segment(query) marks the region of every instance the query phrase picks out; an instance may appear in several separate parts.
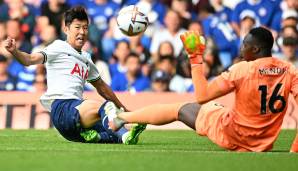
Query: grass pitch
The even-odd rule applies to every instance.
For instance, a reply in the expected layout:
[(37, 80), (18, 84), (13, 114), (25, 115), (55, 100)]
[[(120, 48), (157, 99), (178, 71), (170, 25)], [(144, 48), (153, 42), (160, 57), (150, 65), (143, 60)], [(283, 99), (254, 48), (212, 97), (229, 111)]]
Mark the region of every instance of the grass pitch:
[(288, 153), (296, 132), (293, 130), (288, 130), (282, 131), (276, 143), (272, 152), (260, 153), (239, 153), (226, 151), (218, 147), (204, 137), (200, 137), (191, 131), (146, 131), (142, 134), (140, 144), (131, 146), (115, 144), (92, 144), (74, 143), (66, 141), (59, 135), (57, 131), (52, 129), (47, 131), (27, 130), (23, 131), (5, 130), (0, 130), (0, 171), (14, 171), (18, 170), (27, 171), (34, 171), (53, 170), (57, 171), (98, 170), (107, 171), (111, 170), (115, 171), (138, 170), (148, 170), (152, 171), (156, 170), (185, 171), (193, 170), (200, 171), (212, 170), (221, 171), (229, 171), (234, 170), (249, 171), (264, 170), (277, 171), (298, 170), (298, 154), (294, 154)]

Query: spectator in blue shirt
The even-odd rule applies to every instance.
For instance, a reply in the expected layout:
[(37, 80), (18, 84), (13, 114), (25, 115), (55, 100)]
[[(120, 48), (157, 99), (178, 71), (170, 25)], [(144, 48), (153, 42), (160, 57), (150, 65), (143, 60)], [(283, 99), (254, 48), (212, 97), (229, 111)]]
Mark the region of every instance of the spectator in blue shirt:
[[(13, 39), (15, 39), (17, 46), (19, 49), (28, 53), (30, 53), (32, 48), (32, 46), (30, 42), (25, 39), (24, 38), (24, 34), (21, 30), (21, 22), (17, 19), (9, 19), (6, 24), (7, 36)], [(20, 64), (17, 60), (13, 58), (8, 68), (8, 71), (12, 76), (17, 77), (19, 73), (20, 72), (24, 70), (24, 66)]]
[(31, 5), (25, 3), (24, 0), (12, 0), (10, 1), (6, 1), (7, 3), (2, 4), (0, 7), (0, 13), (1, 11), (0, 17), (0, 21), (5, 21), (5, 22), (12, 19), (16, 19), (20, 21), (20, 29), (23, 33), (26, 40), (27, 39), (29, 42), (33, 33), (35, 24), (36, 9)]
[(148, 77), (143, 76), (141, 72), (140, 73), (141, 66), (141, 62), (137, 53), (131, 53), (126, 57), (125, 64), (125, 65), (127, 69), (126, 73), (119, 73), (112, 78), (112, 82), (111, 86), (113, 91), (128, 91), (133, 93), (136, 92), (144, 91), (150, 88), (150, 81)]
[(120, 8), (120, 5), (110, 0), (94, 0), (90, 1), (85, 1), (85, 5), (87, 9), (89, 15), (91, 19), (92, 24), (94, 24), (100, 32), (101, 33), (103, 34), (108, 28), (109, 24), (109, 20), (117, 13)]
[(125, 63), (126, 59), (126, 58), (129, 54), (130, 53), (129, 44), (127, 41), (123, 40), (117, 43), (116, 48), (111, 59), (109, 60), (110, 66), (109, 65), (110, 71), (110, 73), (112, 78), (119, 73), (125, 73), (126, 71)]
[(210, 0), (211, 5), (212, 5), (215, 10), (215, 14), (218, 18), (222, 20), (230, 23), (231, 21), (232, 14), (232, 10), (228, 7), (223, 4), (222, 0)]
[(283, 0), (279, 5), (274, 13), (274, 14), (270, 27), (276, 32), (280, 32), (282, 27), (283, 27), (281, 23), (282, 23), (282, 19), (283, 20), (289, 16), (290, 15), (294, 13), (292, 12), (289, 13), (289, 11), (293, 10), (296, 11), (298, 10), (298, 1), (296, 0)]
[(15, 90), (16, 86), (16, 78), (12, 76), (7, 72), (8, 62), (6, 57), (0, 55), (0, 91), (10, 91)]
[(277, 6), (273, 1), (267, 0), (245, 0), (236, 5), (236, 6), (233, 11), (232, 16), (232, 26), (233, 28), (239, 36), (240, 31), (239, 27), (240, 21), (241, 20), (239, 16), (242, 11), (247, 10), (255, 11), (257, 13), (256, 14), (260, 20), (261, 25), (268, 27), (270, 26), (271, 21), (273, 17), (274, 11), (277, 10)]
[(85, 5), (85, 1), (83, 0), (66, 0), (66, 3), (70, 5), (71, 7), (81, 5)]
[(213, 7), (209, 6), (208, 7), (200, 9), (199, 17), (201, 21), (203, 27), (203, 31), (206, 37), (212, 39), (215, 45), (219, 52), (219, 57), (222, 64), (224, 68), (225, 68), (229, 67), (232, 63), (233, 59), (237, 56), (237, 36), (232, 28), (228, 22), (221, 20), (216, 16), (214, 15), (214, 11)]

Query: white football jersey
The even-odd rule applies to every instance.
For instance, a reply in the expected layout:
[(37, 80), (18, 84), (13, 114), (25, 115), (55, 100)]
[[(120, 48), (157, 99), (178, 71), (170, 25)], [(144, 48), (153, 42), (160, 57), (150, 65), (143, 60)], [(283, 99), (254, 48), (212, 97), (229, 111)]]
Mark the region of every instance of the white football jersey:
[(86, 52), (81, 52), (81, 53), (76, 50), (69, 44), (65, 41), (59, 40), (55, 40), (52, 44), (48, 45), (45, 49), (40, 52), (45, 56), (45, 63), (47, 74), (47, 90), (45, 94), (41, 96), (40, 100), (43, 106), (49, 111), (51, 111), (51, 106), (52, 102), (56, 99), (83, 99), (83, 94), (84, 86), (86, 81), (91, 82), (95, 81), (101, 78), (97, 69), (94, 63), (92, 62), (90, 54)]

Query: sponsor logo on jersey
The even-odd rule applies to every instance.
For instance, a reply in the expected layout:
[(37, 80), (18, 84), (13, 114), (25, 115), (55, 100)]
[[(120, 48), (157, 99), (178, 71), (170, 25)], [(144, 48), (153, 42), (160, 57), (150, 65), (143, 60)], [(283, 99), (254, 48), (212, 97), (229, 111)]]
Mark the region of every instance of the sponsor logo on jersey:
[(79, 65), (79, 64), (76, 63), (71, 72), (72, 75), (76, 74), (78, 75), (85, 80), (88, 78), (88, 73), (89, 73), (87, 68), (85, 72), (85, 70), (84, 67)]

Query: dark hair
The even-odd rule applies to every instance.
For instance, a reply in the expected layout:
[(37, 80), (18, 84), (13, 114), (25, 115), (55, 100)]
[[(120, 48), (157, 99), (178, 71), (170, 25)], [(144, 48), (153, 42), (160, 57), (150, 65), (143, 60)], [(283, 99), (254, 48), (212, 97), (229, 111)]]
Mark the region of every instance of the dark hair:
[(171, 8), (169, 8), (166, 12), (165, 16), (166, 14), (166, 16), (170, 13), (172, 12), (176, 14), (178, 17), (180, 21), (182, 18), (181, 14), (176, 10), (175, 10)]
[(115, 45), (117, 49), (118, 47), (121, 43), (125, 43), (129, 48), (129, 41), (125, 40), (126, 39), (123, 39), (116, 41)]
[(286, 29), (290, 28), (291, 29), (295, 32), (296, 35), (298, 35), (298, 31), (296, 27), (294, 26), (288, 26), (290, 25), (282, 27), (281, 33), (283, 33)]
[(21, 25), (21, 20), (17, 18), (14, 18), (10, 19), (5, 23), (10, 22), (15, 22), (19, 24), (17, 25)]
[(170, 74), (164, 71), (160, 70), (156, 70), (152, 72), (151, 77), (151, 81), (154, 82), (159, 81), (164, 82), (168, 82), (172, 79), (171, 78)]
[(139, 54), (138, 54), (134, 52), (131, 52), (126, 56), (125, 61), (126, 63), (128, 59), (131, 58), (137, 58), (139, 61), (140, 62)]
[(74, 7), (68, 10), (64, 13), (64, 21), (66, 26), (69, 26), (73, 21), (73, 20), (77, 19), (81, 21), (86, 20), (89, 24), (88, 16), (86, 11), (84, 7), (80, 6), (75, 6), (77, 7)]
[(198, 12), (204, 12), (210, 14), (214, 14), (216, 12), (213, 6), (209, 4), (207, 4), (201, 7), (200, 6), (198, 10), (200, 11)]
[(7, 62), (9, 60), (7, 58), (1, 55), (0, 56), (0, 62)]
[(172, 52), (172, 54), (167, 54), (170, 55), (174, 56), (174, 48), (173, 44), (169, 41), (164, 41), (160, 43), (157, 51), (159, 57), (160, 55), (161, 57), (161, 53), (160, 53), (162, 45), (166, 44), (170, 45)]
[(160, 63), (167, 60), (172, 64), (175, 64), (176, 60), (174, 56), (168, 55), (163, 55), (165, 56), (160, 56), (158, 60), (159, 64)]
[(274, 40), (274, 39), (271, 32), (267, 29), (263, 27), (256, 27), (258, 28), (254, 28), (250, 30), (249, 34), (251, 34), (257, 42), (256, 43), (261, 47), (266, 48), (263, 50), (270, 50), (270, 52), (273, 46)]

